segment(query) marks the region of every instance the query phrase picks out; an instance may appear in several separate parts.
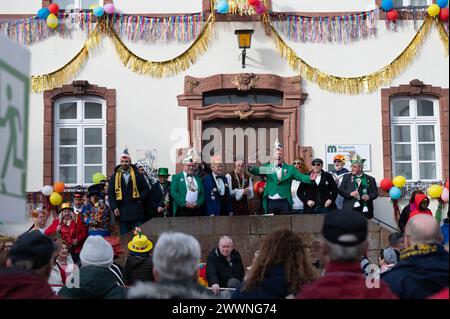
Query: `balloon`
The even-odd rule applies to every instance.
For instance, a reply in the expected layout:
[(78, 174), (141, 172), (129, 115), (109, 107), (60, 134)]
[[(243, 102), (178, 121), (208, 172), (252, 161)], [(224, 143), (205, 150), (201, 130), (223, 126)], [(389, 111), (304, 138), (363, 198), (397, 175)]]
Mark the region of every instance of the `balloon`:
[(430, 186), (427, 191), (428, 195), (432, 198), (439, 198), (441, 196), (442, 192), (442, 186), (438, 185), (435, 184)]
[(105, 4), (103, 8), (104, 8), (104, 12), (108, 14), (110, 14), (114, 13), (115, 9), (114, 5), (111, 3), (107, 3), (109, 4)]
[(53, 28), (53, 29), (57, 27), (58, 23), (58, 18), (53, 14), (49, 14), (47, 18), (47, 23), (48, 27)]
[(39, 9), (37, 14), (39, 18), (39, 19), (43, 20), (47, 19), (48, 15), (49, 17), (50, 11), (47, 9), (49, 8), (43, 8)]
[(432, 17), (434, 17), (438, 15), (440, 11), (440, 7), (436, 4), (433, 4), (429, 6), (427, 10), (429, 15)]
[(217, 10), (218, 12), (223, 14), (228, 13), (229, 7), (229, 5), (227, 1), (225, 0), (220, 0), (217, 6)]
[(406, 182), (406, 178), (403, 176), (396, 176), (392, 181), (394, 186), (398, 187), (399, 188), (403, 187), (404, 185), (405, 187)]
[(449, 201), (449, 190), (445, 188), (442, 190), (441, 197), (442, 201), (446, 203)]
[(385, 191), (389, 191), (393, 186), (392, 181), (389, 179), (385, 178), (380, 181), (380, 187)]
[(449, 181), (448, 178), (445, 184), (445, 188), (449, 189)]
[(387, 11), (386, 18), (391, 21), (396, 21), (398, 18), (398, 11), (394, 9), (393, 9), (388, 12)]
[(248, 3), (250, 6), (257, 7), (260, 5), (260, 0), (248, 0)]
[(393, 0), (382, 0), (382, 2), (381, 6), (383, 10), (388, 11), (392, 9), (394, 7)]
[(92, 177), (93, 183), (95, 184), (99, 184), (102, 180), (106, 181), (106, 177), (103, 173), (99, 172), (95, 173)]
[(400, 188), (393, 186), (395, 187), (393, 187), (389, 190), (389, 194), (392, 200), (396, 200), (400, 199), (402, 194), (401, 193), (401, 192)]
[(445, 8), (447, 6), (448, 2), (448, 0), (437, 0), (436, 3), (440, 8)]
[(449, 8), (442, 8), (439, 13), (439, 19), (442, 21), (446, 21), (444, 22), (448, 21), (449, 17)]
[(256, 13), (259, 14), (263, 14), (266, 10), (266, 9), (265, 5), (261, 2), (256, 8)]
[(59, 182), (55, 182), (53, 188), (55, 193), (56, 192), (60, 193), (64, 192), (65, 186), (63, 182), (57, 181)]
[(51, 13), (56, 15), (59, 11), (59, 6), (55, 3), (53, 3), (49, 5), (48, 8), (48, 9), (50, 12)]
[(104, 12), (104, 11), (103, 7), (99, 6), (97, 8), (96, 6), (93, 10), (94, 15), (97, 17), (99, 17), (103, 16)]
[(53, 192), (50, 196), (50, 203), (55, 206), (57, 206), (61, 204), (63, 199), (62, 200), (62, 196), (59, 193), (55, 192)]
[(94, 4), (90, 6), (89, 9), (93, 10), (94, 9), (100, 5), (98, 4)]
[(50, 196), (53, 192), (53, 187), (49, 185), (45, 185), (42, 189), (41, 191), (44, 196)]

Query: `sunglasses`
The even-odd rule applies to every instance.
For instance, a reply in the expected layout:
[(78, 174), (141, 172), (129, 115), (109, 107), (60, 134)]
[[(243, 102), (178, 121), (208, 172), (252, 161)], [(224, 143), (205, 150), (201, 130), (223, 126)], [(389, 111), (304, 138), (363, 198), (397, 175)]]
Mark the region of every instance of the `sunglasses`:
[(312, 164), (312, 166), (320, 166), (323, 164), (319, 163), (316, 163)]
[(300, 162), (295, 162), (292, 164), (296, 165), (300, 165), (302, 163)]

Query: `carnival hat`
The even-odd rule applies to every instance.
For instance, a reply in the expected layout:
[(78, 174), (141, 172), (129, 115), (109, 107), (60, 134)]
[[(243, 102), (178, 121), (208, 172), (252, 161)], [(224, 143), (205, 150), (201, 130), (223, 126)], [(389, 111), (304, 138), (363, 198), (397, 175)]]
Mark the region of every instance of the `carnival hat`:
[(103, 195), (104, 184), (100, 183), (102, 184), (94, 184), (90, 186), (89, 185), (88, 192), (88, 197), (90, 197), (96, 195), (100, 197), (103, 197), (104, 193)]
[(58, 211), (59, 214), (62, 211), (67, 209), (72, 211), (73, 213), (74, 211), (72, 207), (71, 207), (70, 203), (66, 202), (62, 204), (61, 205)]
[(148, 240), (147, 236), (140, 234), (136, 234), (133, 238), (128, 244), (128, 249), (133, 252), (143, 253), (146, 252), (150, 251), (153, 247), (153, 243), (149, 240)]
[(159, 176), (170, 176), (168, 168), (162, 168), (164, 167), (160, 168), (159, 167), (157, 174)]
[(131, 158), (128, 151), (128, 147), (125, 147), (121, 156), (121, 158), (128, 158), (132, 159)]
[(333, 162), (338, 161), (346, 162), (345, 161), (345, 156), (340, 154), (338, 154), (333, 157)]

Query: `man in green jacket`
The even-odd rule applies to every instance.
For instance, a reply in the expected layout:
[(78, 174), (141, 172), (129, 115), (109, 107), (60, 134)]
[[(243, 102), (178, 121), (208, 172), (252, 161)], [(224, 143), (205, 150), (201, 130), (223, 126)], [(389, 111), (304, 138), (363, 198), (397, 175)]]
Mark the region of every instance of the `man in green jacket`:
[(250, 167), (248, 168), (251, 173), (255, 175), (266, 175), (267, 180), (262, 202), (265, 214), (290, 214), (292, 207), (292, 203), (291, 186), (292, 180), (297, 180), (306, 183), (310, 183), (315, 180), (317, 174), (306, 175), (299, 172), (295, 167), (284, 162), (283, 151), (283, 147), (277, 140), (274, 147), (274, 162), (263, 165), (259, 167)]
[(192, 154), (188, 154), (186, 158), (182, 160), (183, 172), (173, 175), (170, 187), (171, 194), (173, 198), (173, 217), (184, 216), (203, 216), (202, 206), (205, 200), (203, 184), (200, 178), (194, 174), (196, 166)]

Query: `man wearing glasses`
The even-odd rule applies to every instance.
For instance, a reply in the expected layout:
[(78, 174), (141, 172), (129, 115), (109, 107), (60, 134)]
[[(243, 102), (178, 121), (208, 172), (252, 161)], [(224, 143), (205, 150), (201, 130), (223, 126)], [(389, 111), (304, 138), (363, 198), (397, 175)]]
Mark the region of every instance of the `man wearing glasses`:
[[(344, 167), (345, 163), (345, 156), (339, 154), (334, 156), (333, 161), (334, 165), (334, 169), (329, 173), (331, 173), (338, 188), (339, 188), (342, 182), (344, 175), (349, 173), (349, 171)], [(342, 210), (344, 198), (340, 195), (338, 195), (335, 202), (337, 209)]]
[(336, 208), (335, 201), (338, 194), (338, 189), (334, 180), (331, 174), (323, 170), (323, 161), (319, 158), (315, 158), (312, 162), (313, 169), (311, 174), (317, 174), (314, 182), (310, 184), (301, 183), (297, 194), (304, 204), (304, 213), (327, 213), (331, 210)]

